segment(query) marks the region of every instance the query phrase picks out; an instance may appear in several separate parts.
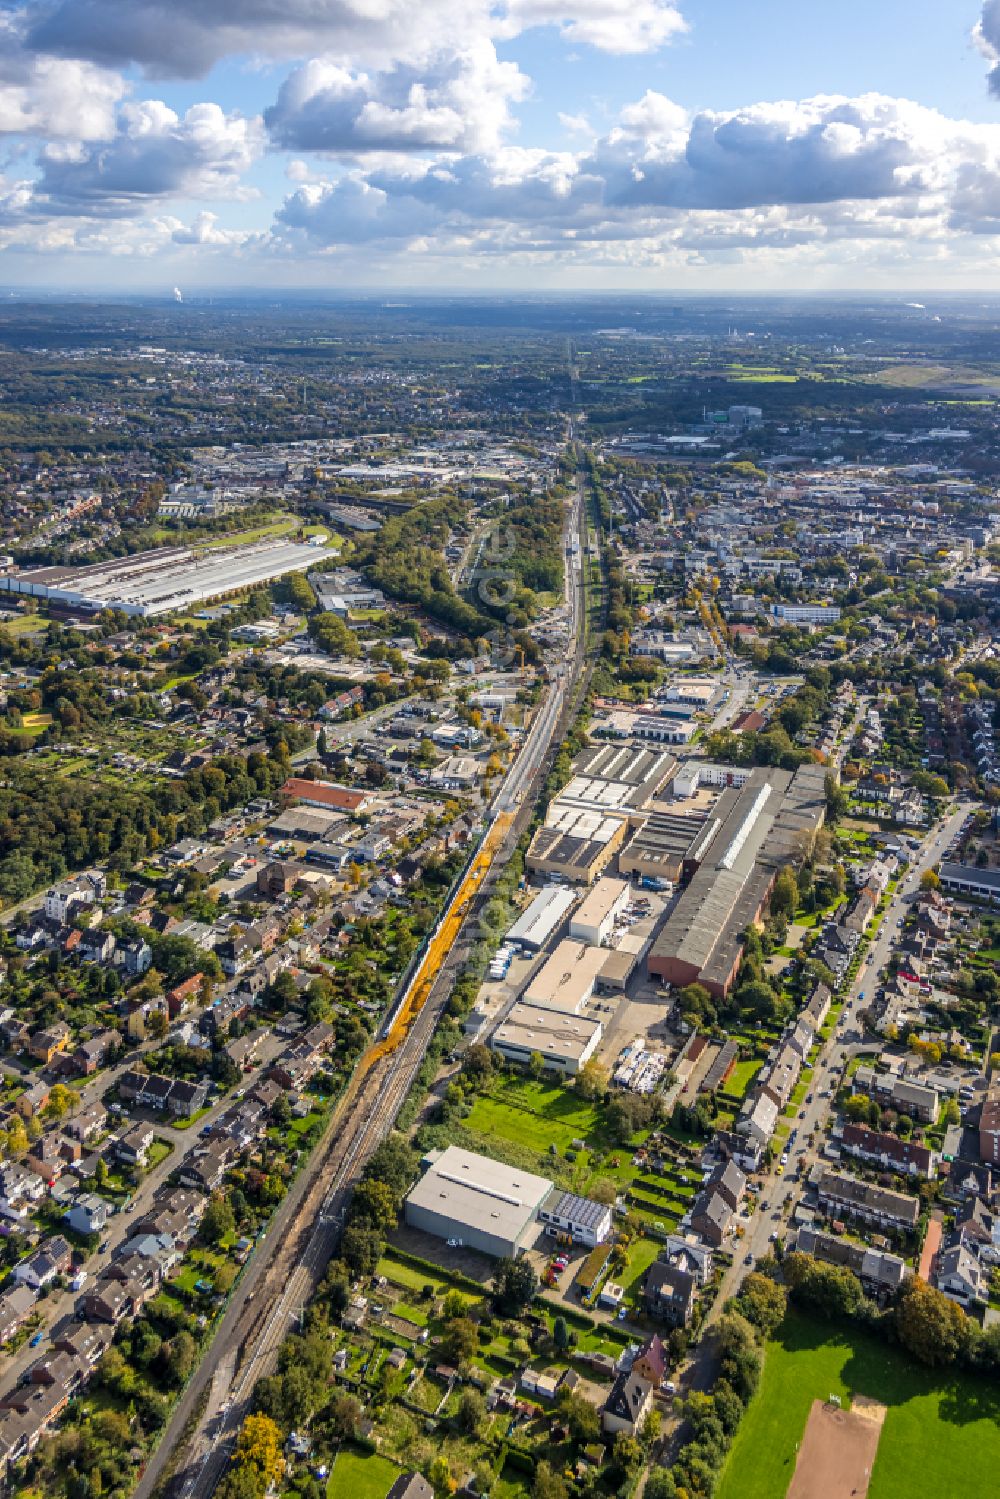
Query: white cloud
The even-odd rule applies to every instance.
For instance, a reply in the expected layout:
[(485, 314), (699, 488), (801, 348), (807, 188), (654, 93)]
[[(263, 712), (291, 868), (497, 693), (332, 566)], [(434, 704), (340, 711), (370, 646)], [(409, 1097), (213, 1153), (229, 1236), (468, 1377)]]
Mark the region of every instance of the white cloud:
[(982, 53), (993, 66), (989, 75), (989, 85), (992, 93), (1000, 95), (1000, 0), (984, 0), (982, 15), (973, 33), (973, 38)]
[(0, 134), (23, 134), (48, 138), (101, 139), (114, 133), (114, 109), (127, 90), (123, 78), (92, 63), (32, 54), (22, 44), (21, 28), (17, 16), (0, 16)]
[(402, 64), (376, 76), (353, 72), (336, 59), (317, 58), (292, 71), (281, 87), (276, 103), (263, 116), (273, 144), (289, 150), (348, 156), (375, 152), (490, 152), (512, 125), (510, 104), (525, 97), (529, 82), (514, 63), (498, 61), (492, 42), (486, 41), (426, 60), (419, 68)]
[(279, 59), (335, 54), (353, 65), (386, 69), (401, 61), (416, 63), (447, 48), (460, 48), (498, 37), (509, 38), (538, 27), (555, 26), (571, 42), (588, 44), (614, 54), (652, 51), (677, 38), (685, 26), (674, 0), (426, 0), (420, 5), (408, 0), (61, 0), (31, 0), (24, 8), (31, 21), (29, 35), (33, 48), (58, 56), (87, 59), (116, 68), (135, 63), (153, 77), (202, 77), (222, 58), (233, 55)]
[(120, 216), (134, 215), (146, 202), (176, 198), (215, 198), (239, 195), (241, 178), (261, 149), (262, 133), (259, 121), (225, 113), (214, 103), (197, 104), (180, 117), (160, 100), (124, 104), (119, 113), (116, 134), (111, 141), (68, 151), (48, 148), (42, 153), (40, 177), (32, 198), (36, 212)]
[(688, 28), (678, 8), (671, 0), (508, 0), (502, 22), (504, 34), (513, 35), (544, 24), (557, 26), (568, 41), (592, 46), (608, 53), (629, 54), (649, 52), (673, 41)]
[(656, 244), (702, 256), (816, 245), (827, 252), (836, 244), (867, 246), (909, 238), (917, 225), (925, 243), (945, 242), (954, 229), (992, 234), (1000, 228), (1000, 127), (955, 121), (909, 101), (869, 94), (853, 100), (837, 96), (756, 105), (726, 114), (703, 112), (692, 118), (665, 96), (650, 92), (621, 112), (619, 123), (605, 137), (577, 154), (508, 146), (486, 154), (371, 170), (312, 184), (288, 198), (276, 217), (276, 241), (324, 249), (433, 236), (441, 252), (539, 253), (579, 262), (611, 243), (648, 248)]

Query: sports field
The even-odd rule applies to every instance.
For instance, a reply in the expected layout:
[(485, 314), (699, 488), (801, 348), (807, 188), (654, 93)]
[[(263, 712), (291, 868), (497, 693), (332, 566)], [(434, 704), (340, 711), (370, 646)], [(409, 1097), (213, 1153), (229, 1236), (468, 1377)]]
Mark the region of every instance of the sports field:
[(970, 1496), (995, 1492), (1000, 1465), (1000, 1389), (962, 1374), (928, 1370), (914, 1365), (880, 1340), (851, 1330), (845, 1332), (790, 1312), (776, 1341), (769, 1344), (761, 1385), (742, 1422), (717, 1491), (717, 1499), (783, 1499), (792, 1481), (797, 1453), (814, 1400), (826, 1401), (832, 1393), (847, 1405), (854, 1393), (881, 1402), (887, 1409), (868, 1490), (868, 1499), (911, 1499), (919, 1495)]

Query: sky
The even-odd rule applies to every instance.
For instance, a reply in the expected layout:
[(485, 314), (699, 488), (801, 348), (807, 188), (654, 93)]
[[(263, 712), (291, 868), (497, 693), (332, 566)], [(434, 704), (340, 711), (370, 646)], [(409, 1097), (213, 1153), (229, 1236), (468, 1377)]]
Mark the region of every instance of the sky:
[(270, 288), (677, 292), (1000, 290), (1000, 0), (0, 0), (0, 288), (159, 292)]

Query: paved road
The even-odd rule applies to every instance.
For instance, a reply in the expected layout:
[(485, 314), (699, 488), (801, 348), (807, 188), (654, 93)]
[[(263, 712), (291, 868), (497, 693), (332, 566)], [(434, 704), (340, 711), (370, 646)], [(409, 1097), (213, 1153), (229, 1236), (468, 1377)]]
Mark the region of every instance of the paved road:
[[(704, 1327), (710, 1329), (752, 1265), (770, 1250), (771, 1235), (785, 1232), (785, 1198), (795, 1194), (794, 1180), (798, 1172), (811, 1168), (825, 1137), (830, 1101), (822, 1095), (829, 1090), (836, 1093), (847, 1058), (860, 1048), (844, 1042), (847, 1033), (860, 1033), (858, 1014), (878, 982), (878, 973), (887, 963), (898, 933), (897, 923), (919, 889), (920, 875), (939, 862), (974, 803), (967, 802), (929, 831), (907, 875), (900, 882), (886, 910), (877, 935), (870, 948), (871, 962), (864, 962), (846, 994), (838, 1028), (820, 1049), (809, 1084), (808, 1098), (793, 1124), (794, 1136), (786, 1145), (788, 1159), (781, 1175), (773, 1167), (757, 1199), (757, 1211), (750, 1217), (744, 1239), (737, 1243), (734, 1261), (722, 1280), (716, 1301)], [(680, 1374), (682, 1390), (709, 1388), (715, 1370), (711, 1341), (703, 1337), (690, 1364)], [(812, 1133), (816, 1139), (815, 1147), (808, 1145)]]

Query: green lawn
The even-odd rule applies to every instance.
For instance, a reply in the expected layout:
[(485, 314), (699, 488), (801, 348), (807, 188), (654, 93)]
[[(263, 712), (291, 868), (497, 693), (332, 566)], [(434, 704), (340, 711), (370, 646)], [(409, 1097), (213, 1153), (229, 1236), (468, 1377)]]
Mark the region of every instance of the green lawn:
[(492, 1094), (478, 1097), (466, 1122), (469, 1128), (485, 1135), (495, 1135), (544, 1154), (552, 1143), (563, 1152), (576, 1138), (604, 1149), (606, 1145), (597, 1112), (593, 1106), (580, 1099), (571, 1091), (549, 1083), (518, 1078), (497, 1087)]
[(660, 1242), (651, 1238), (638, 1238), (629, 1246), (627, 1266), (621, 1274), (612, 1274), (612, 1280), (616, 1280), (623, 1285), (628, 1295), (634, 1293), (638, 1298), (641, 1288), (641, 1281), (649, 1267), (655, 1262), (663, 1246)]
[(995, 1476), (1000, 1470), (1000, 1391), (964, 1374), (934, 1372), (915, 1365), (879, 1339), (853, 1329), (844, 1331), (790, 1312), (776, 1342), (769, 1344), (761, 1385), (744, 1418), (717, 1491), (717, 1499), (782, 1499), (792, 1478), (797, 1450), (813, 1400), (836, 1394), (845, 1401), (857, 1393), (882, 1401), (888, 1408), (868, 1493), (869, 1499), (910, 1499), (922, 1495), (983, 1495), (994, 1491)]
[(38, 614), (19, 614), (9, 619), (0, 622), (0, 628), (9, 635), (17, 637), (42, 631), (47, 627), (49, 621)]
[(327, 1486), (327, 1499), (384, 1499), (392, 1485), (399, 1476), (402, 1470), (389, 1460), (374, 1454), (366, 1454), (346, 1449), (336, 1459)]
[(751, 1058), (738, 1061), (731, 1076), (725, 1086), (725, 1092), (736, 1098), (743, 1098), (749, 1089), (751, 1083), (763, 1064), (761, 1059)]

